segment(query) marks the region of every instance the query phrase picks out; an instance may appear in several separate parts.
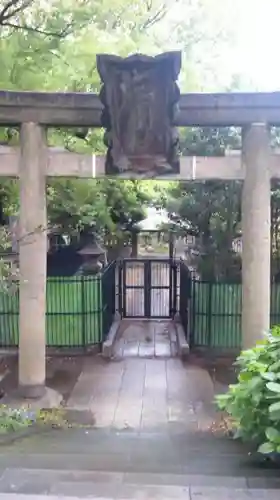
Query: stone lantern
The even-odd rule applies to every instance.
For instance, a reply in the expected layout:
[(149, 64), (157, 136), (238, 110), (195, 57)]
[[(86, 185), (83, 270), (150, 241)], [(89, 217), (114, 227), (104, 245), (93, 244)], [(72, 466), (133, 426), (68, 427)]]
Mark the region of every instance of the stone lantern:
[(101, 271), (102, 267), (103, 267), (102, 260), (104, 261), (104, 257), (105, 251), (95, 240), (86, 243), (78, 252), (83, 258), (83, 262), (81, 270), (83, 275), (94, 275)]

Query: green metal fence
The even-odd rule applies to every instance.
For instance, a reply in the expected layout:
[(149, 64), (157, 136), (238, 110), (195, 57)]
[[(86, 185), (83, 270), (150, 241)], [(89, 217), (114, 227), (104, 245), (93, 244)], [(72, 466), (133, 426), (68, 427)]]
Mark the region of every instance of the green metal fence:
[[(192, 279), (191, 315), (190, 336), (192, 346), (215, 348), (225, 348), (232, 349), (241, 347), (241, 317), (242, 295), (242, 284), (217, 283), (206, 282)], [(271, 287), (271, 325), (280, 324), (280, 284), (273, 284)]]
[[(113, 262), (100, 276), (81, 276), (48, 278), (47, 282), (46, 315), (46, 344), (50, 347), (86, 347), (96, 344), (100, 344), (106, 336), (113, 320), (115, 309), (112, 290), (115, 286), (115, 266)], [(0, 294), (0, 347), (7, 347), (17, 346), (19, 339), (19, 291), (12, 295), (3, 291)]]
[(213, 283), (193, 280), (192, 285), (192, 326), (191, 326), (193, 342), (194, 346), (224, 347), (231, 348), (238, 348), (241, 344), (241, 285), (237, 284)]

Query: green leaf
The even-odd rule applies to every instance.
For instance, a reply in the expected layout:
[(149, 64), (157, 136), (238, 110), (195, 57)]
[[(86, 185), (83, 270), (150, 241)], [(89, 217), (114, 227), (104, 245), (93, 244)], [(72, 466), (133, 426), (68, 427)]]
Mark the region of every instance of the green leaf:
[(269, 414), (270, 418), (270, 420), (276, 423), (277, 424), (279, 424), (280, 420), (280, 409), (279, 411), (275, 411)]
[(275, 450), (275, 449), (272, 443), (268, 442), (264, 442), (258, 449), (258, 452), (264, 454), (269, 454), (274, 452)]
[(269, 412), (271, 413), (276, 412), (280, 412), (280, 401), (279, 401), (277, 402), (276, 402), (270, 405), (269, 408)]
[(246, 382), (252, 379), (252, 373), (248, 372), (242, 372), (240, 373), (238, 378), (240, 382)]
[(274, 363), (270, 366), (270, 370), (272, 371), (276, 371), (280, 370), (280, 360), (278, 360), (278, 361)]
[(262, 383), (262, 379), (260, 375), (256, 375), (258, 376), (254, 376), (248, 383), (248, 388), (250, 388), (250, 390), (254, 390), (255, 389)]
[(220, 394), (222, 395), (217, 395), (215, 398), (215, 400), (219, 409), (221, 410), (225, 410), (227, 406), (230, 401), (230, 395), (228, 394)]
[(280, 432), (276, 429), (273, 427), (268, 427), (265, 432), (267, 439), (271, 442), (280, 442)]
[(273, 392), (278, 393), (280, 394), (280, 384), (278, 383), (272, 382), (268, 382), (266, 385), (269, 390)]
[(277, 374), (272, 372), (265, 372), (261, 374), (262, 378), (269, 381), (273, 381), (277, 379)]

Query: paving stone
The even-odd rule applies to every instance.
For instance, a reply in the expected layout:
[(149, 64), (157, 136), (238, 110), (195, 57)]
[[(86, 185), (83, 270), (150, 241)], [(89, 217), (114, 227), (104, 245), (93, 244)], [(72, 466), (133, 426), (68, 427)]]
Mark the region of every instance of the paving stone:
[[(30, 500), (30, 495), (18, 493), (9, 493), (8, 497), (6, 493), (0, 493), (0, 500)], [(61, 497), (48, 495), (44, 495), (35, 493), (36, 494), (32, 494), (32, 500), (61, 500)], [(63, 500), (70, 500), (68, 499), (74, 500), (74, 496), (73, 497), (64, 497)], [(106, 500), (115, 500), (109, 498)], [(94, 500), (98, 500), (97, 496)], [(77, 498), (75, 500), (80, 500), (81, 499)]]
[(128, 484), (132, 483), (133, 484), (158, 485), (163, 485), (190, 486), (188, 481), (187, 476), (179, 474), (166, 474), (160, 473), (156, 474), (150, 473), (125, 473), (123, 478), (123, 482)]
[[(280, 477), (249, 477), (247, 480), (248, 487), (252, 489), (280, 489)], [(279, 492), (279, 499), (280, 497), (280, 490)]]
[(280, 493), (278, 489), (274, 490), (268, 489), (251, 489), (247, 491), (249, 491), (249, 495), (251, 500), (279, 500), (280, 496)]
[(146, 460), (135, 462), (130, 462), (127, 466), (126, 471), (133, 473), (142, 473), (165, 474), (182, 474), (183, 472), (182, 468), (180, 464), (172, 463), (164, 462), (166, 463), (160, 462), (153, 462)]
[(49, 493), (61, 496), (86, 497), (116, 498), (121, 489), (121, 485), (119, 484), (95, 482), (82, 482), (78, 483), (74, 482), (58, 482), (52, 486)]
[(3, 476), (3, 480), (10, 482), (25, 482), (23, 481), (34, 482), (43, 481), (45, 484), (49, 483), (50, 485), (55, 482), (98, 482), (119, 484), (123, 481), (124, 475), (123, 473), (109, 472), (99, 471), (101, 472), (91, 471), (85, 471), (73, 470), (69, 471), (65, 470), (35, 469), (7, 469)]
[(1, 486), (1, 491), (7, 493), (13, 493), (15, 492), (28, 495), (48, 495), (50, 490), (51, 486), (49, 483), (45, 483), (42, 481), (31, 482), (29, 481), (25, 481), (25, 482), (21, 484), (16, 487), (13, 485), (4, 487), (2, 488)]
[(15, 470), (6, 470), (1, 479), (0, 480), (0, 491), (4, 493), (18, 493), (41, 494), (47, 494), (50, 490), (52, 478), (52, 474), (49, 474), (47, 478), (46, 475), (36, 474), (33, 475), (31, 474), (28, 475), (24, 469), (19, 469)]
[[(154, 357), (156, 353), (155, 352), (155, 346), (153, 341), (149, 342), (151, 343), (144, 343), (144, 342), (139, 344), (139, 349), (138, 351), (139, 357), (150, 358)], [(169, 351), (169, 356), (170, 354), (170, 349)]]
[(216, 500), (220, 498), (222, 500), (279, 500), (279, 496), (280, 494), (279, 490), (248, 489), (232, 488), (204, 488), (190, 487), (190, 500)]
[[(174, 327), (169, 323), (141, 321), (124, 327), (122, 339), (123, 343), (123, 358), (117, 363), (102, 361), (92, 363), (92, 374), (90, 364), (87, 364), (86, 372), (81, 374), (69, 402), (69, 406), (85, 409), (88, 401), (97, 427), (127, 428), (140, 429), (162, 427), (170, 422), (182, 423), (182, 428), (202, 426), (201, 421), (206, 422), (206, 427), (213, 419), (212, 412), (208, 415), (209, 410), (204, 405), (203, 400), (207, 399), (207, 404), (214, 396), (214, 389), (208, 374), (204, 369), (191, 369), (178, 360), (167, 359), (171, 354), (171, 338), (174, 338)], [(196, 412), (189, 410), (193, 398), (196, 402)], [(126, 358), (126, 356), (143, 355), (143, 358)], [(147, 359), (153, 355), (160, 357), (155, 359)]]
[(143, 474), (135, 473), (125, 473), (123, 480), (126, 483), (134, 483), (158, 485), (189, 486), (187, 487), (196, 486), (204, 486), (211, 487), (215, 486), (237, 488), (247, 488), (246, 477), (234, 477), (228, 476), (224, 477), (216, 476), (208, 476), (200, 474), (194, 475), (172, 474), (155, 474), (147, 473)]
[(77, 470), (81, 471), (88, 470), (112, 472), (124, 472), (124, 470), (130, 470), (129, 468), (131, 461), (130, 457), (128, 456), (120, 461), (118, 455), (105, 454), (96, 456), (93, 454), (44, 454), (32, 453), (30, 454), (10, 454), (0, 458), (0, 462), (11, 468), (21, 468), (22, 464), (31, 469), (40, 469), (44, 468), (49, 469), (60, 469), (62, 465), (65, 470)]
[(174, 499), (183, 500), (190, 500), (189, 492), (189, 488), (182, 486), (168, 486), (140, 485), (138, 484), (134, 485), (128, 484), (124, 484), (120, 489), (117, 495), (117, 498), (123, 500), (169, 500)]
[(123, 351), (123, 356), (125, 357), (134, 356), (138, 356), (139, 352), (139, 344), (138, 342), (134, 342), (136, 343), (124, 344)]
[(224, 500), (252, 500), (248, 489), (234, 488), (216, 488), (194, 487), (190, 487), (190, 500), (215, 500), (219, 499)]
[(157, 341), (155, 345), (155, 356), (160, 357), (170, 357), (171, 355), (171, 345), (170, 341)]
[[(176, 333), (172, 322), (152, 321), (136, 321), (132, 322), (126, 322), (121, 326), (119, 338), (115, 345), (115, 352), (118, 356), (129, 357), (152, 358), (157, 356), (162, 357), (169, 357), (177, 355), (177, 351), (173, 346), (173, 350), (171, 350), (171, 346), (176, 340)], [(154, 310), (159, 315), (165, 312), (159, 307)], [(158, 302), (159, 298), (155, 295), (155, 301)]]

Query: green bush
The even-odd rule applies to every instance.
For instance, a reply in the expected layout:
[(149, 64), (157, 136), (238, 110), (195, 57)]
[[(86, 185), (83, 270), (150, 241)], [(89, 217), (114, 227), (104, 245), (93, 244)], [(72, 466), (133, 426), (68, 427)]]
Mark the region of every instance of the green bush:
[(63, 428), (68, 427), (68, 423), (64, 418), (64, 413), (60, 408), (49, 410), (39, 410), (35, 411), (24, 407), (16, 409), (9, 408), (8, 406), (0, 405), (0, 435), (21, 430), (21, 429), (36, 425), (39, 426), (48, 426), (54, 428)]
[(236, 364), (239, 369), (238, 381), (235, 385), (230, 385), (227, 393), (216, 397), (220, 409), (227, 412), (234, 420), (236, 431), (235, 436), (244, 440), (253, 442), (257, 447), (260, 453), (267, 454), (280, 453), (280, 327), (274, 327), (271, 332), (265, 338), (253, 348), (242, 352), (237, 359)]

